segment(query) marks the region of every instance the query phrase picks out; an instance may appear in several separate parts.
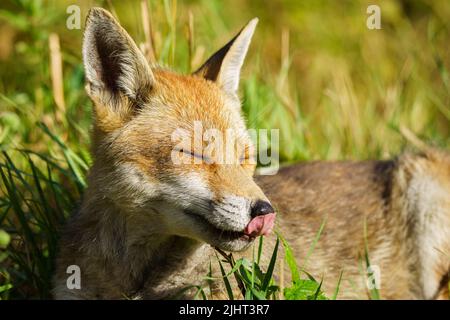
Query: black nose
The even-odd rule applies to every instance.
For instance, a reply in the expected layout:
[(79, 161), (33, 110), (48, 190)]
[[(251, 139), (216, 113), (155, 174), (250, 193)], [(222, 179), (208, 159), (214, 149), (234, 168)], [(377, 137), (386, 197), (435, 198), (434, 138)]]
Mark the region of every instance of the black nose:
[(274, 210), (272, 206), (268, 202), (260, 200), (258, 200), (253, 206), (251, 212), (251, 216), (254, 217), (262, 215), (265, 215), (270, 213), (274, 213)]

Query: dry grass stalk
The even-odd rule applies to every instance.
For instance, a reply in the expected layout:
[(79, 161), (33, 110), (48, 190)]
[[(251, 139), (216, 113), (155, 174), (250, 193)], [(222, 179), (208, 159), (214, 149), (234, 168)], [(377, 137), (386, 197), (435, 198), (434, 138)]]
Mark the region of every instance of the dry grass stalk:
[(191, 10), (189, 10), (188, 15), (187, 35), (188, 45), (188, 51), (189, 67), (189, 71), (192, 71), (194, 67), (193, 63), (194, 49), (195, 45), (194, 40), (194, 18), (193, 14)]
[(66, 108), (65, 104), (64, 93), (63, 74), (62, 67), (62, 56), (61, 54), (59, 37), (56, 33), (52, 33), (49, 37), (50, 61), (50, 65), (51, 77), (53, 93), (54, 100), (57, 108), (56, 111), (56, 118), (58, 122), (61, 122), (66, 112)]
[(149, 4), (147, 0), (141, 0), (141, 13), (144, 32), (145, 37), (144, 52), (145, 55), (150, 64), (154, 64), (157, 60), (156, 55), (154, 48), (154, 40), (151, 20)]

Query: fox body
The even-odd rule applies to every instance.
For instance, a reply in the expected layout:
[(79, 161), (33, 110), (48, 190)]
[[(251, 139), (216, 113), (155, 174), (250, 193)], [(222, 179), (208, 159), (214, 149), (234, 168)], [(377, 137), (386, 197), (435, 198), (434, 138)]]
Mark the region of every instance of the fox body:
[[(366, 285), (351, 280), (362, 278), (357, 265), (364, 245), (363, 222), (367, 225), (367, 240), (371, 262), (381, 268), (381, 296), (388, 298), (433, 298), (446, 294), (444, 283), (449, 270), (450, 164), (448, 156), (438, 151), (422, 156), (406, 156), (386, 162), (338, 163), (316, 163), (284, 168), (275, 176), (253, 177), (255, 165), (251, 160), (254, 152), (240, 110), (240, 104), (237, 94), (240, 70), (257, 22), (253, 20), (192, 75), (181, 75), (149, 64), (128, 34), (106, 10), (93, 8), (88, 15), (83, 44), (83, 56), (87, 81), (86, 90), (93, 102), (92, 152), (94, 161), (88, 177), (88, 186), (78, 210), (69, 220), (62, 233), (54, 280), (54, 296), (59, 299), (76, 299), (167, 298), (175, 295), (186, 286), (199, 283), (207, 271), (214, 247), (227, 251), (244, 252), (257, 236), (270, 233), (275, 215), (273, 207), (278, 207), (277, 225), (291, 244), (300, 263), (305, 256), (305, 249), (312, 240), (323, 219), (327, 217), (324, 233), (306, 269), (318, 276), (324, 275), (330, 291), (334, 279), (343, 271), (343, 298), (366, 297)], [(196, 120), (206, 129), (213, 128), (221, 133), (231, 128), (235, 137), (235, 160), (225, 164), (215, 161), (216, 154), (211, 152), (209, 161), (194, 161), (202, 156), (193, 151), (194, 139), (174, 141), (173, 133), (180, 129), (185, 135), (192, 138)], [(81, 272), (81, 287), (73, 289), (67, 287), (67, 267), (77, 265)], [(174, 158), (188, 160), (177, 164)], [(275, 236), (268, 236), (269, 247)]]
[(257, 177), (257, 181), (279, 212), (280, 230), (292, 248), (300, 266), (323, 222), (324, 229), (309, 259), (305, 269), (315, 277), (323, 280), (323, 288), (331, 295), (335, 289), (342, 271), (339, 298), (366, 299), (370, 296), (365, 258), (366, 251), (373, 271), (378, 272), (378, 290), (382, 299), (448, 299), (448, 277), (450, 266), (450, 156), (442, 151), (429, 149), (422, 154), (405, 154), (392, 161), (335, 162), (316, 162), (281, 168), (277, 175)]

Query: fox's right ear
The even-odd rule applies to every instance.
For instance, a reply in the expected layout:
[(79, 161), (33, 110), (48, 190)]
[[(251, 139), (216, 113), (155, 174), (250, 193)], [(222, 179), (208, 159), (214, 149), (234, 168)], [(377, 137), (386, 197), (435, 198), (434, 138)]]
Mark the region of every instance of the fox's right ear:
[(194, 74), (215, 82), (224, 89), (227, 93), (235, 94), (237, 91), (239, 83), (240, 72), (243, 62), (248, 50), (258, 19), (254, 18), (229, 42), (223, 47), (209, 58)]
[(138, 105), (146, 100), (154, 81), (152, 71), (145, 58), (129, 35), (119, 24), (108, 11), (101, 8), (94, 8), (90, 10), (87, 18), (83, 41), (83, 58), (86, 77), (89, 87), (88, 94), (95, 100), (109, 98), (118, 98), (127, 97), (130, 101), (132, 105)]

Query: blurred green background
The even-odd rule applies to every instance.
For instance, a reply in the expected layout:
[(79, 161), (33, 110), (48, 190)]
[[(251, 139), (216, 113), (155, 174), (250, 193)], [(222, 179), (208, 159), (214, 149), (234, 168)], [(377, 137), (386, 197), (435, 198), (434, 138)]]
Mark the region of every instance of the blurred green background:
[[(256, 16), (260, 21), (243, 70), (240, 93), (249, 128), (280, 128), (280, 158), (283, 163), (305, 160), (389, 158), (401, 152), (408, 145), (399, 128), (406, 128), (425, 142), (448, 149), (450, 142), (450, 80), (448, 72), (450, 65), (450, 2), (437, 0), (333, 1), (256, 0), (126, 1), (77, 1), (1, 0), (0, 5), (0, 137), (2, 180), (0, 195), (0, 295), (4, 297), (48, 297), (55, 245), (57, 231), (85, 187), (84, 176), (89, 163), (89, 130), (91, 122), (91, 104), (84, 91), (84, 76), (81, 58), (82, 27), (89, 7), (100, 6), (112, 11), (138, 44), (152, 43), (158, 63), (184, 73), (194, 70), (211, 54), (230, 39), (247, 21)], [(366, 26), (367, 8), (372, 3), (381, 7), (381, 30), (369, 30)], [(74, 4), (81, 8), (81, 29), (70, 30), (66, 27), (67, 7)], [(151, 25), (151, 34), (146, 34), (144, 24)], [(146, 12), (150, 20), (143, 21)]]

